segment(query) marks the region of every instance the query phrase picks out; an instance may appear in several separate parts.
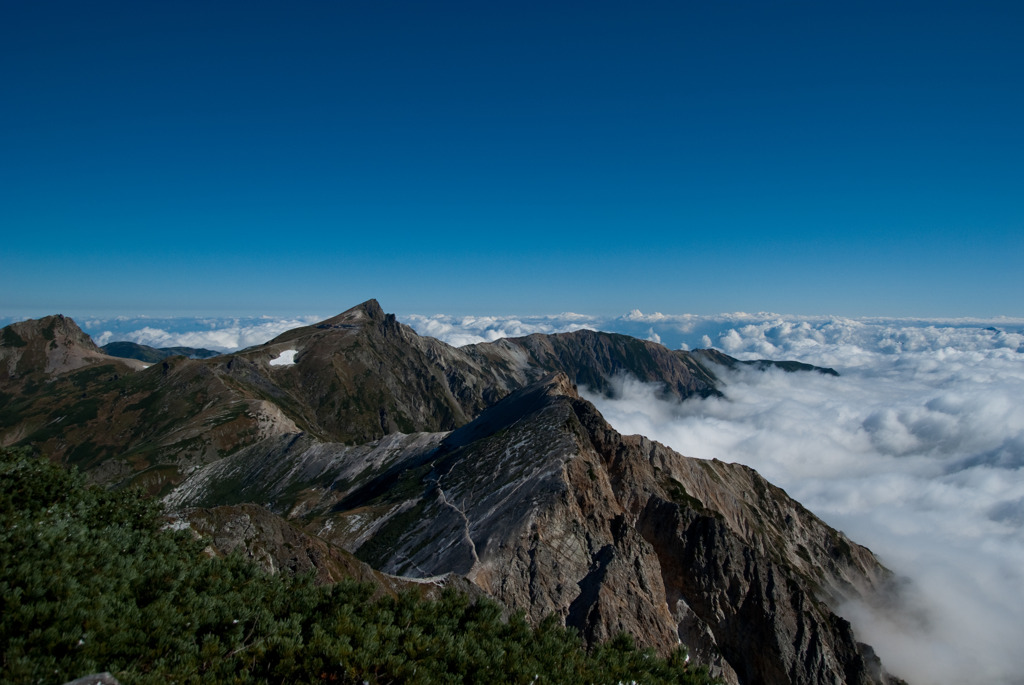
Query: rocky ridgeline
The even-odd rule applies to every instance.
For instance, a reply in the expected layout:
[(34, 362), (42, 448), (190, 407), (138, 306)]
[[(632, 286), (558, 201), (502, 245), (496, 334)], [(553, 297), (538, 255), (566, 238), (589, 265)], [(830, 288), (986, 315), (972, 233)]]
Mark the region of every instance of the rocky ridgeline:
[[(681, 642), (730, 683), (880, 683), (890, 681), (870, 648), (857, 642), (848, 623), (832, 611), (846, 597), (873, 601), (889, 590), (890, 574), (869, 551), (845, 538), (746, 466), (690, 459), (641, 436), (620, 436), (576, 390), (576, 382), (610, 393), (609, 379), (623, 373), (662, 384), (666, 395), (682, 398), (717, 394), (715, 367), (739, 362), (723, 355), (670, 351), (655, 343), (591, 331), (521, 338), (457, 348), (420, 336), (370, 301), (324, 322), (285, 333), (264, 345), (206, 360), (172, 357), (139, 372), (97, 350), (69, 319), (58, 320), (70, 332), (48, 339), (45, 329), (53, 317), (4, 329), (0, 363), (8, 363), (0, 405), (0, 441), (32, 444), (87, 471), (96, 481), (139, 484), (164, 497), (170, 508), (223, 551), (238, 547), (271, 571), (313, 569), (325, 582), (352, 575), (391, 591), (413, 580), (469, 586), (536, 620), (553, 612), (594, 642), (624, 631), (663, 653)], [(36, 338), (48, 345), (64, 366), (24, 354)], [(61, 350), (65, 341), (88, 354)]]

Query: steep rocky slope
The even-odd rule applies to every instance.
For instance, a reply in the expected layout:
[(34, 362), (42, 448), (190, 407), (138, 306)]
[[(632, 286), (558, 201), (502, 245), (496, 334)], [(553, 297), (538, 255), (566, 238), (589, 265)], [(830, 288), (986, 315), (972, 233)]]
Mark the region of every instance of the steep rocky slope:
[(254, 504), (224, 505), (211, 508), (192, 508), (180, 510), (170, 525), (181, 528), (187, 526), (209, 541), (208, 551), (214, 555), (242, 554), (271, 573), (313, 573), (318, 583), (331, 583), (346, 579), (352, 579), (373, 585), (379, 594), (396, 595), (400, 592), (411, 590), (424, 597), (437, 597), (444, 588), (452, 587), (472, 596), (483, 596), (483, 592), (463, 577), (451, 574), (426, 581), (389, 575), (376, 570), (347, 551), (305, 531), (299, 524), (274, 514), (265, 507)]
[(673, 352), (651, 342), (590, 331), (515, 339), (457, 349), (422, 337), (370, 301), (317, 325), (292, 330), (265, 344), (205, 361), (173, 357), (140, 371), (102, 354), (68, 318), (24, 322), (1, 333), (0, 441), (34, 445), (109, 484), (135, 483), (165, 496), (166, 502), (224, 550), (238, 547), (270, 569), (314, 569), (325, 581), (350, 573), (393, 589), (395, 575), (435, 583), (463, 582), (536, 619), (553, 612), (594, 642), (624, 631), (664, 653), (681, 641), (732, 683), (880, 683), (888, 680), (870, 649), (857, 643), (848, 624), (832, 612), (845, 597), (871, 599), (887, 589), (889, 574), (869, 551), (849, 541), (747, 467), (689, 459), (641, 436), (620, 436), (576, 390), (576, 382), (609, 393), (616, 373), (662, 384), (665, 394), (680, 398), (718, 394), (715, 367), (741, 363), (723, 354)]
[(871, 649), (857, 643), (848, 624), (830, 609), (847, 596), (870, 599), (886, 589), (890, 575), (866, 549), (851, 542), (752, 471), (739, 465), (689, 459), (643, 437), (618, 435), (560, 373), (512, 394), (454, 433), (396, 436), (359, 448), (325, 445), (297, 437), (258, 460), (241, 454), (197, 473), (170, 496), (177, 506), (219, 499), (228, 484), (242, 484), (233, 496), (262, 503), (387, 573), (418, 577), (458, 573), (510, 607), (523, 609), (535, 619), (554, 612), (594, 642), (624, 630), (664, 652), (681, 640), (732, 683), (880, 683), (886, 679)]

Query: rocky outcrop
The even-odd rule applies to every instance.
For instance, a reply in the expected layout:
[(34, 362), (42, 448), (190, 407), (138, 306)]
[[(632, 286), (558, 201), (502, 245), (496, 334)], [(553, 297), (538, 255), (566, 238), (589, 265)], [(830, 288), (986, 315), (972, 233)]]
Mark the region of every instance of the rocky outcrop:
[(635, 517), (636, 528), (653, 547), (660, 562), (668, 606), (672, 608), (682, 641), (695, 646), (698, 657), (713, 658), (716, 652), (730, 665), (742, 683), (870, 683), (888, 680), (872, 650), (856, 642), (848, 623), (832, 612), (848, 596), (869, 599), (888, 591), (891, 575), (867, 549), (849, 541), (751, 469), (736, 464), (689, 459), (641, 436), (620, 436), (586, 403), (574, 401), (579, 419), (610, 472), (619, 500)]

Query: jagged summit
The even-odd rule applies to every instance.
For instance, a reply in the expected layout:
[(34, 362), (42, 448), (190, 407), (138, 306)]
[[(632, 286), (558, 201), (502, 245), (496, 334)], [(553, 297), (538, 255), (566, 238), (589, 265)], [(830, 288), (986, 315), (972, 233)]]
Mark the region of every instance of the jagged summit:
[(313, 326), (321, 329), (339, 325), (348, 325), (369, 320), (377, 322), (382, 322), (387, 316), (379, 303), (376, 299), (370, 299), (333, 317), (320, 322)]
[(394, 315), (385, 313), (376, 299), (370, 299), (335, 316), (310, 325), (292, 329), (281, 334), (264, 344), (249, 349), (271, 348), (278, 349), (281, 344), (294, 342), (299, 345), (306, 341), (331, 336), (358, 335), (365, 327), (389, 327), (395, 329), (407, 329), (412, 334), (412, 329), (398, 323)]
[(856, 643), (848, 626), (830, 610), (847, 594), (868, 596), (885, 585), (889, 574), (868, 551), (833, 530), (749, 468), (734, 464), (689, 459), (641, 436), (621, 436), (605, 422), (593, 405), (576, 396), (565, 374), (552, 374), (506, 397), (451, 434), (394, 435), (357, 447), (320, 444), (305, 437), (282, 438), (265, 447), (256, 446), (196, 473), (171, 496), (172, 503), (210, 506), (216, 493), (228, 492), (239, 501), (272, 501), (276, 510), (385, 573), (428, 579), (453, 573), (465, 576), (486, 593), (538, 620), (553, 612), (591, 642), (604, 640), (623, 630), (664, 653), (682, 640), (701, 661), (710, 662), (729, 683), (880, 683), (886, 680), (871, 650)]

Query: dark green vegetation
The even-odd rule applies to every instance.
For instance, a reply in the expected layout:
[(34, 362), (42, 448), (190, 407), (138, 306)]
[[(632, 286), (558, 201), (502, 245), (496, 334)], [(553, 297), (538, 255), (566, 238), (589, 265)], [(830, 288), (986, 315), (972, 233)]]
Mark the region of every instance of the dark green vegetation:
[(11, 327), (5, 327), (2, 332), (2, 336), (0, 339), (3, 345), (11, 347), (25, 347), (27, 344), (25, 340)]
[(382, 682), (407, 683), (530, 682), (588, 683), (592, 682), (711, 683), (704, 671), (688, 669), (682, 650), (663, 660), (636, 648), (631, 638), (620, 637), (586, 652), (576, 634), (561, 627), (553, 617), (531, 628), (519, 614), (504, 620), (499, 605), (448, 591), (434, 602), (412, 594), (374, 599), (371, 587), (350, 582), (319, 586), (308, 576), (268, 575), (238, 555), (214, 559), (203, 553), (204, 543), (186, 531), (163, 530), (158, 503), (131, 490), (111, 491), (85, 486), (81, 477), (21, 449), (0, 449), (0, 649), (3, 654), (1, 681), (19, 683), (56, 683), (107, 669), (124, 683), (213, 682)]

